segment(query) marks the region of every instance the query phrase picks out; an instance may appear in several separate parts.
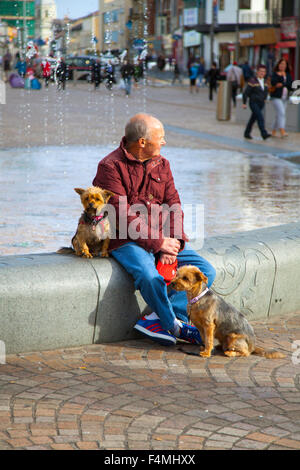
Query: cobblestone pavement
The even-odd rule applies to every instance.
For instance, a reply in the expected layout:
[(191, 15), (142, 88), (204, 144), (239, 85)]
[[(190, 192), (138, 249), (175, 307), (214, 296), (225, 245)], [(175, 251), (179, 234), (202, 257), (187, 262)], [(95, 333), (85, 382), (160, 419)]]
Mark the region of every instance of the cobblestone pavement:
[(186, 354), (179, 348), (192, 352), (197, 352), (198, 347), (182, 343), (173, 348), (162, 347), (141, 339), (112, 344), (92, 345), (77, 348), (12, 355), (6, 358), (6, 364), (0, 367), (0, 449), (40, 449), (167, 450), (230, 449), (280, 449), (293, 450), (300, 449), (300, 354), (292, 346), (300, 346), (300, 313), (283, 318), (277, 317), (265, 322), (252, 322), (258, 338), (258, 344), (286, 352), (286, 358), (278, 360), (265, 359), (254, 355), (248, 358), (226, 358), (219, 353), (208, 359)]

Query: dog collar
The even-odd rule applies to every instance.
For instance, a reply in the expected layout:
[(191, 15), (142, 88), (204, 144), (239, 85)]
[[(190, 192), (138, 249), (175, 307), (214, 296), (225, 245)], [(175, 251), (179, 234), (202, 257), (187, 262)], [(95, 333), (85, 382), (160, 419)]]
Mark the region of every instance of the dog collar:
[(200, 294), (196, 297), (190, 300), (189, 303), (190, 304), (194, 304), (200, 300), (200, 298), (201, 298), (208, 292), (209, 288), (206, 288), (205, 290), (200, 293), (202, 294)]
[(107, 216), (103, 214), (90, 218), (88, 215), (85, 211), (84, 215), (84, 219), (80, 221), (80, 224), (84, 224), (83, 225), (87, 224), (92, 225), (92, 230), (95, 230), (99, 222), (101, 222), (102, 229), (103, 229), (102, 222), (102, 220)]

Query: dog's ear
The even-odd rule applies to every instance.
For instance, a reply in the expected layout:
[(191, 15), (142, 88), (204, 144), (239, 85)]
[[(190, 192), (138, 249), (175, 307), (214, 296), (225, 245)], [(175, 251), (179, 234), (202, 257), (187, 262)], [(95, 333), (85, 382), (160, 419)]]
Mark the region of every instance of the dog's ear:
[(108, 202), (111, 197), (115, 195), (114, 193), (108, 190), (103, 190), (102, 192), (106, 203)]
[(79, 188), (74, 188), (74, 191), (80, 195), (81, 196), (85, 191), (85, 189)]
[(195, 275), (197, 280), (202, 282), (207, 283), (208, 279), (200, 270), (196, 272)]

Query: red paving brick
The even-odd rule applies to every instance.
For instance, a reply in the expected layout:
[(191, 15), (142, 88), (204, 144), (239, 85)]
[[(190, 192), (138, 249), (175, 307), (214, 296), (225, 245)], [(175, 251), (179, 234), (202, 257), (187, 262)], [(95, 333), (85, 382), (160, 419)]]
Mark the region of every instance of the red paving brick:
[[(197, 346), (179, 344), (172, 348), (165, 348), (142, 339), (111, 344), (91, 345), (85, 347), (7, 356), (6, 364), (0, 366), (0, 449), (57, 450), (173, 450), (246, 449), (250, 450), (269, 449), (300, 449), (300, 365), (294, 365), (291, 358), (293, 340), (300, 340), (295, 335), (295, 325), (300, 324), (300, 313), (286, 317), (275, 318), (266, 323), (262, 321), (252, 322), (260, 343), (285, 350), (286, 359), (269, 360), (256, 356), (236, 359), (228, 358), (217, 352), (209, 359), (186, 355), (178, 347), (198, 352)], [(284, 332), (284, 345), (280, 344), (279, 324)], [(42, 363), (43, 375), (38, 369)], [(286, 337), (291, 338), (287, 344)]]

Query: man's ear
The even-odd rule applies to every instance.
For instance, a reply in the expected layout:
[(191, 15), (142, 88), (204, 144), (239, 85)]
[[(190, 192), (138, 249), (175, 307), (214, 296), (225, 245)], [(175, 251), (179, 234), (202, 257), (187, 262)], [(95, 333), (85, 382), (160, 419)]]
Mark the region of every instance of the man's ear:
[(139, 146), (144, 148), (146, 144), (146, 139), (143, 137), (142, 137), (138, 140)]
[(85, 191), (85, 189), (79, 188), (74, 188), (75, 193), (76, 192), (81, 196)]

